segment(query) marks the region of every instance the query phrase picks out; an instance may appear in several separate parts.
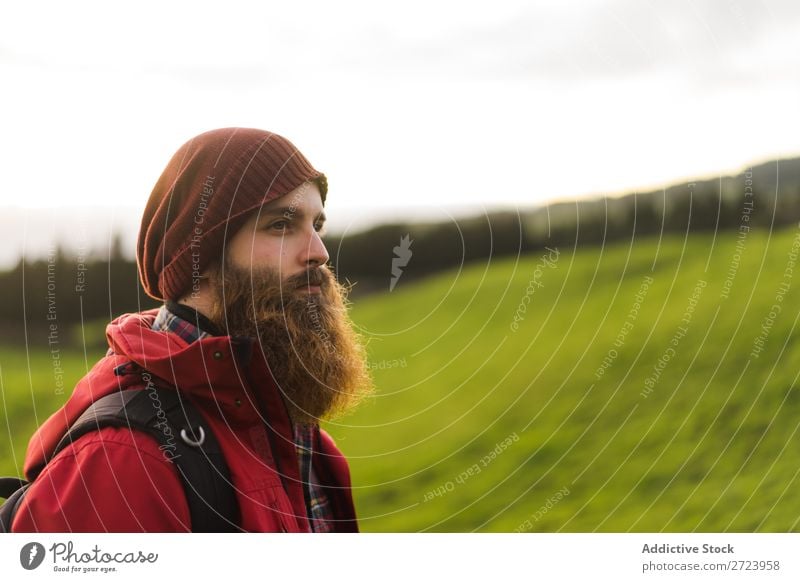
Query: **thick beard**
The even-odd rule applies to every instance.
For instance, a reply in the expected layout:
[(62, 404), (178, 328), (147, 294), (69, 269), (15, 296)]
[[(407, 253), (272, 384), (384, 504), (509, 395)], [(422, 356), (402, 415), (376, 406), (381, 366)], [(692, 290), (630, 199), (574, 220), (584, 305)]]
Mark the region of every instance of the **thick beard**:
[[(216, 296), (210, 319), (229, 335), (245, 336), (258, 339), (276, 383), (282, 394), (293, 423), (316, 424), (321, 420), (333, 418), (349, 411), (373, 390), (373, 386), (367, 364), (366, 351), (348, 316), (346, 299), (348, 290), (337, 281), (326, 266), (315, 268), (282, 281), (277, 271), (270, 268), (242, 269), (233, 265), (226, 259), (221, 270), (210, 277)], [(310, 284), (320, 285), (321, 293), (315, 294), (301, 290)]]

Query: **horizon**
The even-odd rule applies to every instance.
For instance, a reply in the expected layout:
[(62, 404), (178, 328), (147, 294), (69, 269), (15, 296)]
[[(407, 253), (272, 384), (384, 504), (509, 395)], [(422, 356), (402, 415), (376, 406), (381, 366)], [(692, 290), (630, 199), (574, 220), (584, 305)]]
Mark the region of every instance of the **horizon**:
[[(105, 206), (78, 207), (65, 205), (37, 208), (18, 206), (0, 206), (0, 226), (8, 240), (9, 232), (15, 241), (31, 241), (30, 237), (18, 236), (14, 229), (26, 232), (30, 219), (41, 227), (47, 225), (51, 237), (37, 237), (36, 242), (19, 250), (9, 245), (0, 248), (0, 271), (6, 271), (14, 267), (24, 255), (28, 261), (44, 259), (58, 248), (75, 258), (107, 255), (115, 237), (119, 236), (124, 256), (129, 260), (135, 259), (135, 245), (144, 204), (144, 200), (140, 208), (136, 206), (123, 207)], [(798, 155), (741, 165), (737, 170), (715, 172), (702, 177), (696, 176), (682, 177), (663, 183), (615, 193), (587, 193), (570, 198), (552, 197), (543, 202), (529, 205), (525, 207), (506, 204), (478, 205), (461, 205), (437, 210), (444, 211), (441, 216), (430, 214), (431, 206), (418, 205), (372, 207), (376, 213), (364, 212), (364, 207), (344, 207), (331, 214), (326, 207), (328, 236), (335, 237), (360, 233), (381, 226), (401, 223), (418, 224), (436, 224), (444, 222), (446, 218), (465, 220), (498, 212), (515, 212), (522, 214), (557, 205), (570, 204), (586, 201), (623, 198), (634, 194), (646, 194), (669, 189), (684, 183), (709, 181), (741, 175), (748, 169), (776, 162), (800, 160)], [(71, 239), (65, 233), (66, 229), (75, 232), (77, 223), (77, 237)], [(50, 216), (49, 220), (35, 215), (38, 211)], [(90, 224), (100, 224), (93, 229)]]

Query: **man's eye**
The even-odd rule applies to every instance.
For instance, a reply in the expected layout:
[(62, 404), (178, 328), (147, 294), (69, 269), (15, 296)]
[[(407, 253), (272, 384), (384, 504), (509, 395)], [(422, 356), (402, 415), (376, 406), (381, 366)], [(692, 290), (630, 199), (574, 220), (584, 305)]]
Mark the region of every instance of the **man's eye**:
[(283, 220), (272, 223), (269, 227), (271, 229), (279, 230), (283, 230), (288, 226), (288, 222), (284, 220)]

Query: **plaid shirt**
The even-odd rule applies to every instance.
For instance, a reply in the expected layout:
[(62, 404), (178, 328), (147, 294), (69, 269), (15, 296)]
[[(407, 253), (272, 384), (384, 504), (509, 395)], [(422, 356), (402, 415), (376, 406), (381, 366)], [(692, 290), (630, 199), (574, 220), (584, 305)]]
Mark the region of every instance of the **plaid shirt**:
[[(333, 517), (327, 496), (320, 487), (312, 463), (313, 445), (317, 426), (294, 424), (294, 437), (307, 511), (313, 532), (329, 532), (333, 529), (330, 521)], [(152, 327), (155, 331), (167, 331), (175, 333), (189, 344), (210, 334), (194, 324), (174, 314), (164, 304), (158, 313)]]

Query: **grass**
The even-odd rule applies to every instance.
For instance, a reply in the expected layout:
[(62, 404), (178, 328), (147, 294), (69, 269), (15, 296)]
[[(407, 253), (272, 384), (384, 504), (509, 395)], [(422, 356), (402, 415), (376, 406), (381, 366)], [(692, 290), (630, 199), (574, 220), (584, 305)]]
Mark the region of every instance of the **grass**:
[[(796, 346), (799, 279), (786, 293), (758, 358), (750, 355), (781, 284), (796, 231), (748, 235), (739, 265), (735, 264), (736, 234), (638, 241), (604, 249), (562, 250), (555, 268), (539, 269), (541, 253), (455, 272), (358, 304), (353, 315), (367, 335), (379, 334), (370, 345), (371, 360), (406, 358), (407, 366), (374, 371), (378, 391), (374, 401), (330, 429), (350, 459), (363, 529), (375, 531), (780, 531), (796, 530), (800, 504), (791, 493), (796, 483), (797, 412), (800, 405), (796, 387), (800, 349)], [(517, 331), (510, 327), (531, 278), (539, 281)], [(520, 439), (484, 465), (480, 461), (512, 433)], [(645, 277), (653, 277), (636, 318), (628, 318)], [(667, 352), (671, 356), (648, 394), (645, 383)], [(548, 500), (565, 487), (570, 493), (548, 507)], [(694, 307), (691, 298), (699, 281), (702, 286)], [(690, 306), (693, 310), (688, 325), (681, 322)], [(476, 462), (480, 471), (463, 477)], [(611, 363), (597, 378), (605, 357)], [(623, 328), (628, 334), (614, 344)]]
[(25, 452), (29, 438), (40, 424), (65, 402), (77, 381), (86, 373), (93, 363), (103, 355), (105, 350), (88, 352), (76, 349), (62, 349), (57, 343), (49, 346), (46, 341), (39, 343), (28, 346), (0, 346), (0, 476), (21, 476)]

